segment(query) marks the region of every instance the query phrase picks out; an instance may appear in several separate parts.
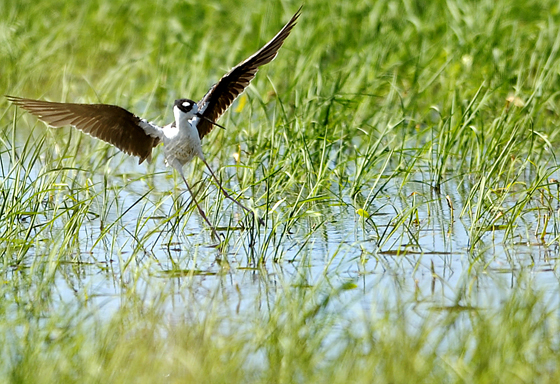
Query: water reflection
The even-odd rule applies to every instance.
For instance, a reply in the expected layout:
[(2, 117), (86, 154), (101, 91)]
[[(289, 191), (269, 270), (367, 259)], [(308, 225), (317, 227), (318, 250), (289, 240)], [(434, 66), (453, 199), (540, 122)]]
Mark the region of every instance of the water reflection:
[[(471, 214), (463, 211), (477, 182), (466, 176), (449, 178), (437, 193), (432, 187), (430, 172), (421, 168), (416, 174), (400, 177), (390, 173), (383, 176), (388, 180), (369, 189), (365, 186), (354, 200), (329, 197), (310, 202), (294, 221), (289, 219), (292, 208), (287, 201), (271, 202), (275, 209), (269, 216), (267, 227), (242, 230), (244, 213), (221, 199), (213, 185), (196, 170), (192, 179), (203, 179), (194, 188), (199, 190), (204, 209), (219, 226), (229, 228), (226, 252), (222, 255), (214, 247), (203, 222), (190, 205), (190, 200), (170, 170), (154, 164), (147, 177), (145, 168), (122, 156), (119, 164), (108, 163), (104, 172), (71, 169), (73, 186), (63, 182), (51, 194), (39, 219), (58, 214), (57, 206), (87, 202), (83, 215), (70, 216), (64, 213), (54, 220), (53, 227), (19, 264), (36, 270), (38, 265), (52, 275), (58, 303), (99, 306), (107, 313), (117, 310), (131, 291), (146, 301), (164, 300), (169, 312), (185, 311), (195, 303), (208, 304), (208, 298), (218, 294), (228, 298), (231, 307), (223, 310), (240, 313), (258, 303), (267, 304), (278, 288), (287, 285), (313, 288), (319, 281), (336, 290), (341, 287), (338, 303), (352, 313), (397, 301), (410, 303), (423, 310), (468, 310), (495, 306), (513, 289), (518, 289), (517, 278), (529, 276), (537, 288), (556, 290), (558, 286), (557, 268), (558, 244), (548, 245), (537, 235), (542, 232), (551, 239), (555, 232), (555, 216), (543, 224), (539, 207), (525, 211), (512, 227), (492, 218), (513, 207), (534, 175), (527, 173), (511, 188), (496, 210), (488, 209), (490, 220), (483, 218), (476, 224), (470, 222)], [(60, 238), (74, 217), (80, 217), (78, 235), (63, 260), (53, 247), (61, 247)], [(2, 175), (9, 175), (9, 157), (6, 151), (2, 156)], [(44, 170), (30, 168), (29, 180), (39, 177)], [(109, 168), (126, 169), (128, 173), (119, 175)], [(551, 293), (549, 298), (554, 304), (559, 299)], [(224, 168), (232, 178), (233, 169)]]
[[(343, 287), (337, 302), (351, 316), (365, 309), (382, 308), (394, 301), (413, 303), (415, 311), (465, 311), (496, 306), (514, 289), (518, 289), (517, 278), (530, 275), (538, 288), (558, 288), (556, 268), (559, 247), (546, 245), (533, 234), (538, 214), (526, 214), (506, 240), (504, 227), (492, 226), (487, 229), (473, 249), (469, 238), (472, 227), (468, 215), (460, 216), (470, 186), (453, 180), (446, 182), (438, 195), (420, 172), (407, 184), (397, 177), (392, 180), (368, 207), (372, 214), (367, 221), (350, 205), (319, 203), (286, 231), (281, 221), (270, 220), (267, 228), (231, 231), (225, 256), (210, 246), (211, 240), (201, 220), (189, 205), (188, 195), (175, 188), (173, 177), (163, 171), (152, 175), (150, 184), (140, 177), (123, 176), (128, 182), (123, 186), (115, 179), (109, 182), (107, 199), (115, 199), (114, 207), (106, 217), (93, 216), (82, 224), (79, 244), (74, 257), (56, 271), (56, 287), (62, 303), (84, 302), (102, 307), (108, 314), (118, 309), (124, 292), (136, 291), (147, 302), (165, 298), (165, 306), (172, 313), (188, 311), (198, 304), (204, 307), (211, 296), (220, 295), (231, 305), (224, 312), (242, 313), (259, 302), (265, 305), (279, 288), (286, 284), (312, 288), (320, 281), (334, 288)], [(202, 185), (205, 207), (223, 227), (236, 225), (243, 213), (221, 200), (216, 201), (217, 192), (206, 180)], [(249, 247), (251, 235), (257, 239), (255, 248)], [(550, 294), (551, 303), (556, 303), (557, 297)], [(291, 208), (280, 204), (278, 211)], [(446, 200), (452, 201), (454, 212)]]

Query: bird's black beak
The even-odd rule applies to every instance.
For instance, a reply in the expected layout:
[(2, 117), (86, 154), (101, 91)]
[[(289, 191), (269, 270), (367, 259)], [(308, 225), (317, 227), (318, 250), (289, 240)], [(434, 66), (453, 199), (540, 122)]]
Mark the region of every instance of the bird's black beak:
[(196, 116), (205, 120), (216, 126), (225, 130), (226, 128), (219, 124), (211, 120), (199, 113), (196, 113)]

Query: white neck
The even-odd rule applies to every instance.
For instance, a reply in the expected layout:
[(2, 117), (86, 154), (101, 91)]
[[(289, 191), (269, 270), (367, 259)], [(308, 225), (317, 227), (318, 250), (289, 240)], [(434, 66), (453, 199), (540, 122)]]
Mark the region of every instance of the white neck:
[(165, 132), (164, 141), (164, 149), (167, 163), (172, 164), (176, 159), (180, 164), (184, 164), (192, 159), (193, 155), (203, 159), (201, 143), (197, 127), (200, 118), (191, 112), (185, 113), (174, 106), (173, 111), (175, 119), (175, 127), (169, 125)]
[(182, 111), (179, 108), (175, 107), (173, 109), (176, 125), (178, 129), (182, 130), (189, 129), (191, 124), (195, 123), (194, 121), (192, 122), (188, 122), (196, 117), (196, 115), (190, 112), (186, 113)]

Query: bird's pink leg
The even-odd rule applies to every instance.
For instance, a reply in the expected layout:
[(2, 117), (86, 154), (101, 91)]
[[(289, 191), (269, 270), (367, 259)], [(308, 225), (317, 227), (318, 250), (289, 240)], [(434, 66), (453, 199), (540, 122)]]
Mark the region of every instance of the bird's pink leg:
[[(249, 213), (255, 217), (255, 215), (253, 211), (249, 209), (236, 199), (234, 198), (224, 189), (219, 180), (207, 162), (203, 157), (202, 160), (204, 162), (208, 169), (210, 173), (216, 182), (220, 190), (224, 196), (234, 202), (248, 213)], [(259, 223), (264, 226), (264, 223), (261, 218), (260, 220), (259, 218)]]
[(220, 237), (217, 232), (215, 228), (211, 223), (202, 209), (199, 204), (185, 177), (182, 169), (182, 165), (179, 163), (175, 164), (173, 164), (173, 166), (179, 173), (183, 179), (186, 186), (199, 212), (202, 217), (206, 222), (211, 229), (213, 236), (217, 239), (215, 240), (220, 240)]

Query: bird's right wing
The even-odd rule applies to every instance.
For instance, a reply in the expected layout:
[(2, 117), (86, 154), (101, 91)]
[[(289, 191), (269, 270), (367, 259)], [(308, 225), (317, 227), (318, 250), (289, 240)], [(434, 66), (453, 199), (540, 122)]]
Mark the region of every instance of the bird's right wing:
[(160, 127), (143, 119), (120, 107), (114, 105), (98, 104), (83, 104), (50, 102), (16, 97), (6, 96), (10, 102), (28, 111), (46, 123), (54, 127), (60, 127), (70, 125), (90, 135), (113, 145), (127, 154), (140, 157), (139, 163), (151, 158), (152, 148), (158, 144), (163, 134)]

